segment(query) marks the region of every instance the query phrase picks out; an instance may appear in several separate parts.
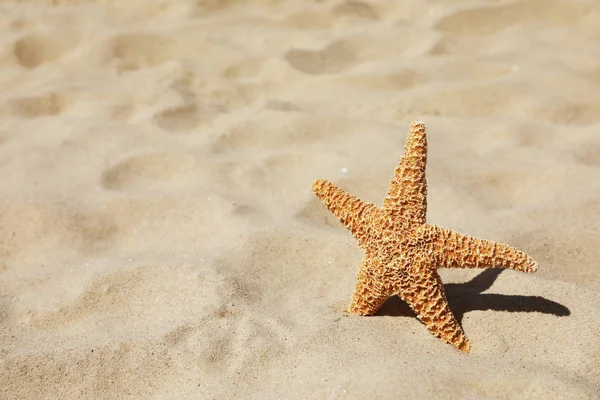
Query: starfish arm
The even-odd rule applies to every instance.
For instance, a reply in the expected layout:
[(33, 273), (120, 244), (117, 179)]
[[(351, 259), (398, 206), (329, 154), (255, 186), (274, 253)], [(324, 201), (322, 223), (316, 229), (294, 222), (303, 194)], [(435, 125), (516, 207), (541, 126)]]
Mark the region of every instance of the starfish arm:
[(536, 271), (538, 267), (537, 263), (534, 259), (522, 252), (505, 244), (460, 234), (454, 231), (427, 224), (424, 228), (426, 238), (429, 242), (430, 250), (434, 255), (439, 267), (454, 268), (508, 268), (518, 271), (532, 273)]
[(442, 282), (437, 272), (430, 270), (424, 270), (420, 273), (413, 273), (402, 278), (398, 284), (396, 290), (399, 297), (407, 303), (416, 314), (418, 319), (423, 323), (430, 332), (447, 343), (452, 345), (463, 352), (470, 352), (470, 347), (469, 342), (449, 307), (444, 291)]
[(311, 186), (314, 192), (328, 208), (352, 234), (358, 241), (361, 247), (366, 243), (368, 236), (368, 230), (369, 222), (377, 211), (377, 207), (349, 194), (329, 181), (319, 179)]
[(358, 274), (357, 280), (351, 302), (348, 312), (354, 314), (358, 314), (363, 316), (374, 315), (393, 292), (381, 286), (381, 279), (377, 279), (373, 274), (380, 269), (376, 260), (365, 256)]
[(384, 200), (383, 209), (392, 215), (401, 218), (407, 222), (409, 226), (414, 226), (424, 224), (426, 219), (427, 200), (426, 169), (427, 150), (426, 129), (423, 122), (417, 121), (411, 124), (406, 143), (403, 156), (396, 169), (388, 190), (387, 196)]

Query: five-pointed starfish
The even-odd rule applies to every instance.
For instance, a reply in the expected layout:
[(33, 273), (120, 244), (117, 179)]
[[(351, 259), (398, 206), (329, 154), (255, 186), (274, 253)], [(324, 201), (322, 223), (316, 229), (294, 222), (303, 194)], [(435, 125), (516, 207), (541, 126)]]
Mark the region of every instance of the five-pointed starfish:
[(537, 264), (531, 257), (507, 245), (464, 235), (426, 223), (426, 202), (427, 188), (425, 175), (427, 150), (425, 123), (418, 121), (411, 124), (402, 159), (396, 169), (382, 208), (367, 203), (347, 193), (330, 182), (319, 179), (313, 185), (312, 189), (332, 213), (350, 230), (365, 254), (358, 276), (349, 312), (361, 315), (374, 315), (387, 298), (396, 294), (412, 308), (419, 318), (434, 335), (466, 352), (470, 350), (469, 342), (450, 309), (445, 296), (442, 282), (437, 272), (437, 268), (483, 268), (502, 267), (530, 273), (537, 271)]

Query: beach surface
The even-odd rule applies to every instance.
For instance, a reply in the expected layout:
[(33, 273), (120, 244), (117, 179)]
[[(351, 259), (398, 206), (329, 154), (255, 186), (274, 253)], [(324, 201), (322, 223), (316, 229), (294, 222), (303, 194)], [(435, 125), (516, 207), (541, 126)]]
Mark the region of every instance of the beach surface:
[[(0, 12), (0, 400), (57, 399), (599, 399), (600, 393), (600, 2), (593, 0), (315, 1), (60, 0), (54, 1), (2, 1)], [(434, 337), (398, 297), (390, 298), (374, 317), (346, 314), (362, 255), (355, 240), (310, 190), (316, 178), (327, 179), (368, 202), (381, 206), (412, 120), (424, 120), (428, 130), (428, 222), (469, 235), (507, 243), (536, 258), (540, 269), (533, 275), (507, 270), (440, 270), (448, 300), (472, 345), (468, 355)]]

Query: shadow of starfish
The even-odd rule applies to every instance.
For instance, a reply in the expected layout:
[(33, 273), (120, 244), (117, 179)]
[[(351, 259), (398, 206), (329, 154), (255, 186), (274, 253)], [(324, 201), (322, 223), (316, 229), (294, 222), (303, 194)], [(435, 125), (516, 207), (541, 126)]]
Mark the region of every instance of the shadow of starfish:
[[(556, 302), (537, 296), (510, 295), (481, 293), (491, 287), (497, 278), (505, 270), (500, 268), (485, 270), (468, 282), (464, 283), (452, 283), (444, 285), (446, 294), (450, 307), (460, 324), (464, 315), (467, 311), (484, 310), (519, 312), (538, 312), (560, 316), (570, 316), (570, 309)], [(377, 315), (400, 316), (415, 316), (414, 312), (397, 296), (393, 296), (382, 306)]]

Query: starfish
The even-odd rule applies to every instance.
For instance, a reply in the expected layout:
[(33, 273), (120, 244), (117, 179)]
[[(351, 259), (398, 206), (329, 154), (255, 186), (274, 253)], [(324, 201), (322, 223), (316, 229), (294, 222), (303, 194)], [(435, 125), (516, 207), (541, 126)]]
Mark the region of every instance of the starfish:
[(397, 295), (408, 304), (431, 333), (446, 342), (465, 352), (470, 352), (469, 342), (449, 307), (437, 268), (506, 268), (532, 273), (537, 270), (537, 263), (526, 254), (505, 244), (472, 237), (426, 223), (427, 198), (426, 169), (427, 148), (425, 124), (417, 120), (411, 124), (402, 158), (397, 167), (381, 208), (363, 201), (326, 180), (319, 179), (313, 183), (312, 189), (325, 205), (355, 237), (364, 254), (348, 313), (366, 316), (375, 314), (388, 297)]

